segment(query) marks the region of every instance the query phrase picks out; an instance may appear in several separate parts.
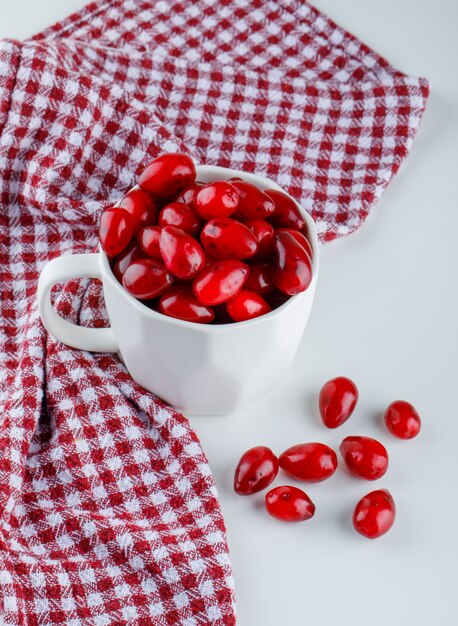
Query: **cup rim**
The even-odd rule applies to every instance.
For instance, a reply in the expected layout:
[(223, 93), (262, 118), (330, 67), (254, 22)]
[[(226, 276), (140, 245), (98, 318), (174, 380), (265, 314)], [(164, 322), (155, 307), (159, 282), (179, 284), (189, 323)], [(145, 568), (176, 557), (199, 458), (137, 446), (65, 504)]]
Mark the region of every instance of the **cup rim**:
[[(313, 253), (312, 268), (312, 280), (306, 291), (292, 296), (284, 303), (270, 312), (255, 318), (231, 324), (203, 324), (188, 321), (164, 315), (149, 308), (127, 291), (115, 277), (106, 254), (99, 244), (99, 252), (101, 260), (103, 275), (107, 277), (116, 290), (143, 314), (159, 321), (187, 328), (199, 329), (206, 333), (234, 332), (238, 328), (252, 326), (256, 324), (267, 323), (283, 315), (296, 302), (306, 297), (309, 293), (313, 293), (316, 284), (319, 266), (318, 241), (315, 222), (308, 212), (282, 188), (274, 181), (264, 176), (224, 167), (209, 165), (196, 165), (197, 178), (201, 177), (208, 178), (208, 182), (221, 178), (222, 179), (238, 176), (263, 188), (274, 188), (283, 192), (293, 200), (306, 221), (309, 240), (311, 244)], [(136, 189), (139, 185), (135, 185), (132, 189)]]

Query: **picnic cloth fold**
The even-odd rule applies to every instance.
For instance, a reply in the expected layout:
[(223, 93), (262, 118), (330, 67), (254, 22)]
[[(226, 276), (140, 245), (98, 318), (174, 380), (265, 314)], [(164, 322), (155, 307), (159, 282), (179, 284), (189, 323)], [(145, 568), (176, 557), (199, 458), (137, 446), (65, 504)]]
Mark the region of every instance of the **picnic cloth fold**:
[[(311, 212), (324, 242), (358, 229), (406, 156), (421, 119), (429, 89), (427, 80), (407, 77), (307, 3), (297, 0), (114, 0), (94, 3), (28, 41), (0, 41), (0, 620), (2, 624), (137, 625), (230, 625), (235, 623), (233, 582), (224, 526), (213, 479), (201, 446), (185, 418), (134, 383), (117, 357), (73, 350), (53, 340), (39, 323), (35, 285), (42, 265), (60, 254), (92, 251), (97, 244), (97, 221), (102, 208), (116, 201), (133, 183), (142, 166), (161, 152), (181, 150), (191, 153), (197, 161), (254, 171), (274, 178)], [(83, 325), (98, 327), (108, 323), (98, 282), (71, 280), (54, 295), (59, 313)]]

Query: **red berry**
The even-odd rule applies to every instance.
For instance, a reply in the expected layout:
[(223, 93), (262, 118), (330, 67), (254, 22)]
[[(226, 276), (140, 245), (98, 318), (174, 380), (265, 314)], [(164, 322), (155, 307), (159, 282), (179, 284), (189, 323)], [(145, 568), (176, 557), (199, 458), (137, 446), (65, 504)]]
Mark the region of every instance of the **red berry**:
[(159, 244), (160, 235), (162, 228), (159, 226), (150, 226), (141, 230), (138, 234), (138, 241), (141, 248), (146, 255), (152, 258), (155, 258), (162, 261), (162, 256), (160, 251)]
[(402, 439), (410, 439), (417, 436), (421, 428), (421, 419), (413, 405), (405, 401), (395, 401), (388, 406), (384, 415), (385, 423), (388, 429), (393, 435)]
[(325, 425), (329, 428), (335, 428), (341, 425), (349, 418), (353, 411), (358, 400), (358, 391), (356, 386), (350, 379), (343, 377), (337, 377), (324, 384), (320, 392), (319, 399), (319, 406), (322, 419)]
[(237, 292), (241, 290), (247, 278), (249, 270), (248, 266), (243, 262), (235, 260), (223, 260), (211, 263), (205, 267), (199, 275), (195, 279), (193, 283), (193, 292), (200, 302), (206, 305), (216, 305), (230, 300)]
[(122, 277), (125, 271), (130, 264), (134, 261), (145, 257), (144, 253), (135, 240), (133, 240), (122, 253), (119, 254), (115, 259), (113, 266), (113, 272), (116, 277), (118, 281), (122, 283)]
[(140, 189), (133, 189), (124, 196), (119, 203), (119, 207), (124, 209), (131, 215), (133, 224), (134, 234), (145, 227), (156, 223), (157, 215), (157, 205), (153, 198), (146, 192)]
[(258, 243), (258, 247), (256, 255), (256, 258), (262, 258), (271, 252), (273, 243), (274, 229), (270, 223), (263, 219), (251, 219), (244, 222), (247, 227), (252, 231), (256, 238)]
[(312, 266), (310, 258), (304, 248), (287, 232), (275, 233), (273, 247), (274, 253), (272, 279), (277, 288), (289, 295), (294, 295), (306, 290), (310, 284), (312, 279)]
[(267, 302), (257, 293), (242, 289), (232, 298), (226, 303), (227, 311), (232, 320), (236, 322), (244, 321), (258, 317), (270, 312), (271, 308)]
[(264, 296), (271, 294), (275, 288), (272, 280), (271, 271), (271, 266), (266, 263), (252, 264), (249, 269), (249, 275), (244, 287), (249, 290)]
[(138, 183), (141, 189), (159, 197), (169, 197), (180, 192), (193, 183), (196, 177), (196, 171), (195, 166), (192, 160), (188, 155), (180, 153), (167, 153), (159, 156), (143, 170), (139, 177)]
[(197, 235), (200, 229), (200, 221), (197, 215), (190, 206), (180, 202), (174, 202), (165, 206), (161, 211), (159, 215), (158, 224), (161, 226), (171, 225), (181, 229), (190, 235), (195, 236)]
[(353, 516), (353, 524), (356, 531), (361, 534), (370, 539), (378, 538), (388, 532), (394, 524), (396, 513), (396, 509), (394, 501), (389, 491), (384, 489), (371, 492), (364, 496), (358, 503), (355, 508)]
[(199, 243), (191, 236), (186, 233), (182, 230), (173, 226), (166, 226), (161, 229), (159, 243), (160, 251), (166, 267), (175, 276), (181, 279), (188, 279), (192, 278), (198, 274), (205, 264), (205, 255)]
[(272, 483), (278, 472), (278, 459), (268, 447), (263, 446), (259, 446), (250, 449), (243, 454), (235, 470), (234, 483), (234, 490), (240, 495), (250, 495), (264, 489)]
[(272, 215), (275, 209), (274, 202), (261, 189), (254, 185), (245, 181), (233, 180), (232, 183), (239, 195), (239, 204), (237, 210), (237, 218), (242, 220), (257, 219), (263, 219)]
[(146, 300), (154, 298), (158, 296), (166, 290), (173, 283), (173, 277), (168, 273), (164, 264), (153, 259), (148, 258), (135, 261), (125, 270), (123, 277), (123, 287), (138, 299)]
[(190, 287), (183, 285), (177, 285), (170, 288), (161, 296), (159, 304), (159, 309), (162, 314), (190, 322), (201, 323), (210, 323), (214, 318), (214, 311), (209, 307), (202, 305), (193, 294)]
[(352, 475), (369, 480), (376, 480), (382, 477), (386, 473), (388, 466), (388, 454), (386, 448), (378, 441), (370, 437), (358, 436), (349, 436), (344, 439), (339, 448), (342, 457), (348, 470)]
[(176, 202), (184, 203), (190, 207), (194, 210), (195, 208), (195, 200), (198, 192), (205, 184), (198, 182), (194, 182), (194, 183), (182, 191), (176, 198)]
[(303, 233), (295, 229), (291, 228), (279, 228), (275, 231), (276, 233), (283, 232), (287, 232), (292, 235), (297, 242), (304, 248), (311, 259), (313, 258), (313, 252), (312, 247), (309, 241)]
[(298, 230), (302, 230), (305, 225), (305, 220), (300, 211), (297, 205), (292, 198), (281, 191), (272, 189), (264, 191), (274, 201), (275, 209), (273, 214), (270, 218), (271, 223), (277, 228), (280, 227), (292, 228)]
[(101, 245), (106, 254), (110, 257), (115, 257), (127, 247), (133, 235), (133, 225), (131, 216), (126, 210), (119, 208), (109, 208), (104, 210), (101, 216), (99, 230), (99, 236)]
[(330, 477), (336, 470), (338, 463), (336, 453), (327, 445), (320, 443), (305, 443), (292, 446), (282, 453), (279, 459), (280, 467), (291, 476), (299, 480), (314, 482), (320, 482)]
[(239, 201), (239, 197), (237, 191), (233, 185), (225, 181), (215, 181), (206, 185), (199, 190), (195, 199), (195, 210), (202, 219), (209, 220), (219, 217), (229, 217), (237, 208)]
[(242, 223), (230, 218), (216, 218), (206, 223), (201, 232), (201, 241), (207, 253), (214, 257), (223, 259), (228, 258), (242, 260), (253, 256), (257, 250), (257, 240), (253, 232)]
[(300, 489), (292, 486), (278, 486), (269, 491), (266, 495), (265, 500), (265, 506), (268, 513), (273, 517), (282, 521), (289, 522), (296, 522), (308, 520), (315, 514), (315, 506), (307, 494)]

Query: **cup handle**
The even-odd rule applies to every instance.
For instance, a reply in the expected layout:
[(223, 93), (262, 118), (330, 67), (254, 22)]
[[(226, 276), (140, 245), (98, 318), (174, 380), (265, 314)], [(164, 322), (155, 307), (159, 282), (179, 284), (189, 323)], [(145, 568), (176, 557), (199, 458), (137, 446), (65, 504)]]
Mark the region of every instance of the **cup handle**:
[(81, 327), (62, 318), (55, 310), (52, 305), (50, 296), (51, 290), (54, 284), (78, 277), (101, 278), (100, 258), (98, 253), (91, 254), (80, 254), (60, 256), (48, 262), (42, 269), (38, 283), (37, 293), (39, 313), (43, 324), (49, 333), (57, 340), (73, 348), (97, 352), (118, 352), (118, 346), (111, 328), (98, 329)]

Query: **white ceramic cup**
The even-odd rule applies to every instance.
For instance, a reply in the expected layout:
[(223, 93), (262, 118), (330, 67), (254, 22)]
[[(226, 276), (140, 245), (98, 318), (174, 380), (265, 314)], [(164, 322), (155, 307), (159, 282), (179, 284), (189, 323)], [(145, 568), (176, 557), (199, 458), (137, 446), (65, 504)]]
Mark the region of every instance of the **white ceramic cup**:
[[(282, 306), (263, 316), (243, 322), (223, 325), (205, 325), (183, 321), (160, 314), (146, 307), (126, 291), (112, 273), (108, 259), (104, 252), (61, 256), (47, 263), (42, 270), (39, 280), (37, 293), (40, 316), (45, 327), (58, 341), (75, 348), (97, 352), (118, 352), (135, 381), (186, 414), (209, 415), (228, 414), (245, 407), (267, 394), (281, 379), (286, 372), (297, 350), (311, 311), (318, 273), (318, 244), (314, 220), (298, 205), (307, 223), (309, 239), (313, 249), (313, 278), (308, 290), (288, 299)], [(54, 285), (76, 277), (94, 277), (102, 281), (106, 306), (111, 326), (104, 329), (93, 329), (80, 327), (60, 317), (51, 305), (50, 292)], [(261, 176), (214, 166), (198, 166), (197, 179), (204, 182), (238, 176), (260, 187), (282, 189), (274, 182)]]

